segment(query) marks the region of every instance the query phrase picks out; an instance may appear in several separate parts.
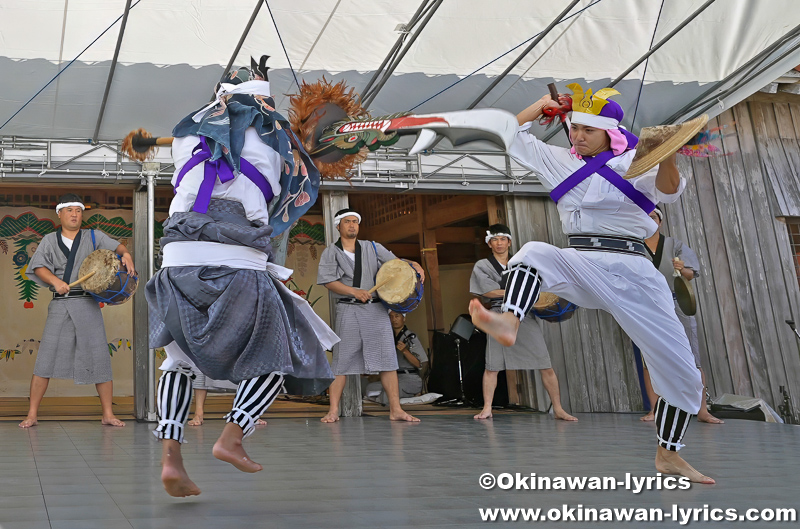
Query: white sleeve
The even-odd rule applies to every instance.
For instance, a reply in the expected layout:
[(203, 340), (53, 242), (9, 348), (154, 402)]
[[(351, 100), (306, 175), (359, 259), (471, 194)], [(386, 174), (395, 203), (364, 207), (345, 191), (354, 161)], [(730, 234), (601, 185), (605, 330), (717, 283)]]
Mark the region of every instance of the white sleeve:
[(554, 165), (554, 161), (550, 151), (551, 147), (529, 132), (532, 122), (528, 122), (520, 126), (513, 142), (507, 153), (520, 164), (529, 169), (536, 172), (541, 182), (546, 189), (551, 190), (557, 186), (560, 180), (553, 177), (561, 172)]
[(649, 199), (655, 203), (673, 203), (677, 201), (686, 187), (687, 183), (685, 178), (681, 176), (678, 190), (672, 194), (665, 193), (657, 189), (656, 184), (656, 178), (659, 166), (656, 166), (647, 172), (630, 180), (635, 188), (646, 195)]

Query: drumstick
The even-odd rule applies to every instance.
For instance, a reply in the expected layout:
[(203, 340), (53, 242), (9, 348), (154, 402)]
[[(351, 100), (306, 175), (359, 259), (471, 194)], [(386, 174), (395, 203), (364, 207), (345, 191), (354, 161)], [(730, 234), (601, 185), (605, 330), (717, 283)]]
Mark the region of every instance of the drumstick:
[(91, 271), (91, 272), (73, 282), (68, 285), (69, 288), (71, 288), (78, 285), (82, 283), (93, 276), (96, 272), (97, 271)]
[(368, 292), (370, 295), (377, 291), (380, 288), (390, 282), (390, 281), (394, 278), (390, 277), (385, 279), (380, 283), (371, 288)]
[[(678, 277), (682, 275), (680, 271), (676, 269), (674, 269), (673, 272), (673, 277)], [(677, 257), (674, 257), (673, 259), (673, 263), (674, 262), (681, 260)]]

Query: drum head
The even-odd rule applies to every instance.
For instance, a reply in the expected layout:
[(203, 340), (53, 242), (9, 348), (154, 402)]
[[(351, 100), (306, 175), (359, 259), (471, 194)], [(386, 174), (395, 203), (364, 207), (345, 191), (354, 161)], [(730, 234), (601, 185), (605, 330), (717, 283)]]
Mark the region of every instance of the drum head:
[(78, 276), (83, 277), (91, 272), (95, 274), (81, 284), (84, 291), (97, 294), (104, 292), (115, 282), (117, 273), (120, 269), (121, 261), (113, 251), (104, 249), (99, 249), (88, 255), (81, 265)]
[(555, 306), (559, 302), (560, 298), (558, 295), (548, 292), (541, 292), (538, 299), (533, 308), (537, 310), (541, 310), (549, 308)]
[(414, 294), (417, 281), (417, 274), (410, 264), (399, 259), (394, 259), (383, 264), (379, 270), (376, 277), (376, 284), (379, 285), (388, 279), (388, 282), (379, 288), (377, 292), (380, 298), (387, 303), (392, 304), (400, 303), (404, 301)]
[(677, 276), (674, 280), (674, 284), (676, 300), (682, 312), (688, 316), (694, 316), (697, 310), (695, 293), (692, 286), (688, 280), (682, 276)]

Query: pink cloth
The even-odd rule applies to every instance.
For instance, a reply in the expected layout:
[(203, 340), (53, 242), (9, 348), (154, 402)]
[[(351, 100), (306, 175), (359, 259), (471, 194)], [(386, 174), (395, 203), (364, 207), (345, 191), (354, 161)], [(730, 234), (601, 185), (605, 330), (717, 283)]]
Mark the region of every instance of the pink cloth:
[[(610, 138), (610, 147), (615, 156), (618, 156), (628, 150), (628, 141), (624, 134), (618, 129), (604, 129)], [(573, 144), (569, 152), (580, 159), (583, 159), (576, 151)], [(570, 136), (571, 144), (572, 143), (571, 131)]]

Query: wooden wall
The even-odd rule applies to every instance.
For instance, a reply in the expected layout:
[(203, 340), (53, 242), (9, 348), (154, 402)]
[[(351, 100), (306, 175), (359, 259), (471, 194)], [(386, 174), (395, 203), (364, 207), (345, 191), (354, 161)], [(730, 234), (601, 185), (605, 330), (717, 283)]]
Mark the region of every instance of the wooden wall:
[[(709, 128), (722, 126), (723, 137), (711, 142), (721, 155), (707, 158), (679, 157), (679, 168), (689, 183), (680, 201), (665, 207), (665, 232), (683, 240), (698, 253), (702, 276), (694, 281), (698, 304), (698, 322), (702, 362), (711, 396), (727, 393), (760, 397), (777, 410), (783, 399), (779, 386), (786, 386), (791, 394), (796, 423), (800, 417), (800, 352), (797, 339), (784, 320), (800, 318), (800, 291), (786, 221), (800, 215), (800, 102), (758, 96), (726, 111), (709, 123)], [(573, 412), (629, 411), (643, 409), (630, 340), (606, 313), (582, 309), (566, 323), (546, 325), (546, 338), (561, 387), (563, 405)], [(554, 204), (546, 197), (511, 197), (505, 198), (509, 222), (517, 247), (527, 240), (542, 240), (561, 247), (567, 245)], [(530, 404), (535, 405), (544, 396), (533, 375), (529, 374), (521, 381)]]

